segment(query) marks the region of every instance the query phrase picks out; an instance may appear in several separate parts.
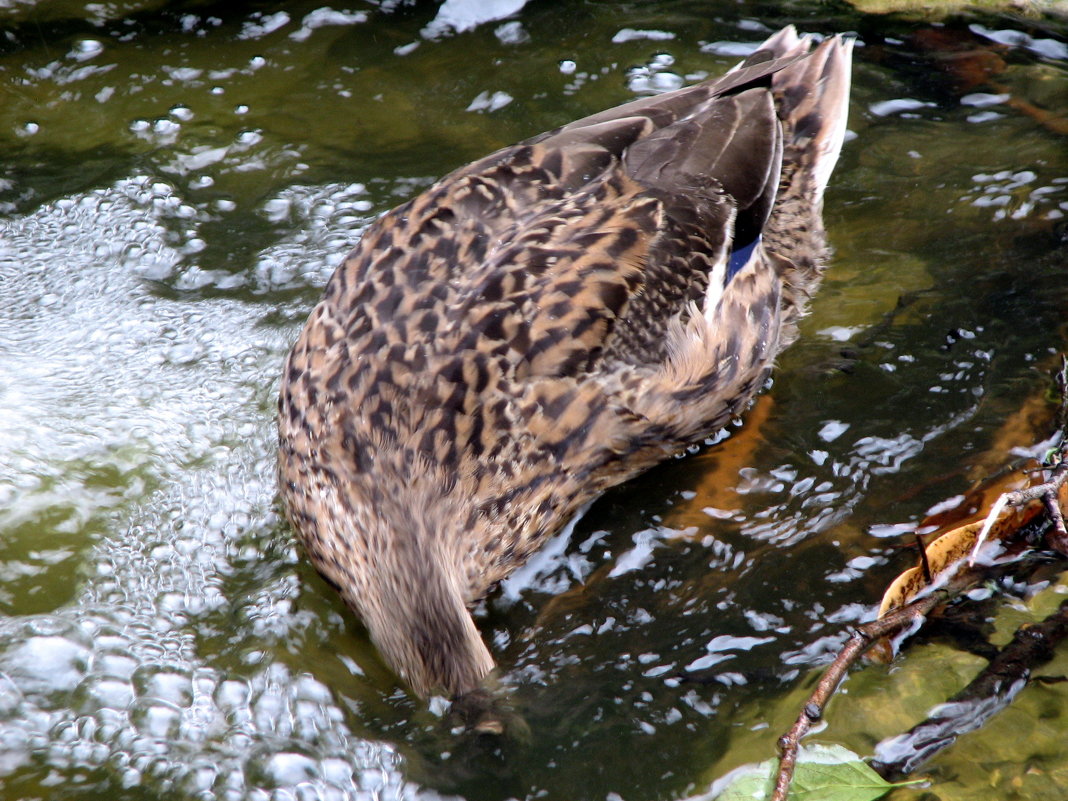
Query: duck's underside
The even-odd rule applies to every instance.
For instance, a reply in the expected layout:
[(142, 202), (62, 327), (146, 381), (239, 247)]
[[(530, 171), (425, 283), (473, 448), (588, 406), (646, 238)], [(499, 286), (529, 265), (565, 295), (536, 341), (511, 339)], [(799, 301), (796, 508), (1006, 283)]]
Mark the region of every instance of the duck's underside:
[(815, 48), (785, 28), (740, 67), (720, 79), (615, 108), (499, 151), (453, 173), (374, 223), (332, 278), (288, 359), (280, 396), (280, 477), (287, 510), (317, 568), (362, 618), (386, 659), (421, 695), (438, 689), (457, 696), (475, 689), (494, 664), (465, 607), (523, 562), (593, 497), (718, 428), (744, 407), (759, 388), (821, 273), (826, 250), (820, 216), (823, 192), (844, 138), (851, 43), (836, 37)]

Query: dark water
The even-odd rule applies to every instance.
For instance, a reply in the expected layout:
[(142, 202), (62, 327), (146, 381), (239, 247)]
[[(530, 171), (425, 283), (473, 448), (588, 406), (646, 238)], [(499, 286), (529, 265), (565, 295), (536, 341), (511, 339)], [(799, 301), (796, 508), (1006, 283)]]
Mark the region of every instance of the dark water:
[[(870, 618), (889, 580), (911, 562), (899, 535), (1035, 437), (1005, 423), (1045, 391), (1053, 353), (1065, 347), (1068, 149), (1054, 119), (1068, 108), (1067, 26), (995, 16), (959, 18), (940, 26), (856, 14), (826, 3), (533, 3), (512, 16), (458, 32), (439, 18), (488, 4), (429, 5), (126, 2), (94, 5), (66, 2), (0, 5), (0, 567), (0, 799), (428, 799), (673, 799), (701, 793), (732, 767), (766, 758), (850, 624)], [(837, 256), (798, 341), (782, 358), (771, 389), (721, 442), (663, 466), (600, 499), (574, 530), (486, 603), (479, 622), (532, 733), (531, 742), (489, 745), (451, 736), (437, 703), (429, 710), (399, 687), (330, 589), (305, 565), (274, 500), (273, 406), (281, 360), (331, 270), (369, 221), (450, 169), (497, 147), (607, 106), (724, 71), (767, 33), (790, 21), (811, 33), (858, 32), (851, 132), (827, 199), (826, 219)], [(1061, 799), (1068, 784), (1068, 689), (1051, 683), (1027, 688), (1004, 714), (933, 761), (929, 790), (899, 790), (894, 797)], [(905, 730), (968, 681), (983, 661), (938, 642), (917, 646), (895, 664), (856, 671), (815, 739), (870, 754), (879, 740)], [(1029, 598), (990, 606), (996, 642), (1055, 607), (1068, 587), (1051, 568)], [(1062, 655), (1045, 672), (1068, 670)]]

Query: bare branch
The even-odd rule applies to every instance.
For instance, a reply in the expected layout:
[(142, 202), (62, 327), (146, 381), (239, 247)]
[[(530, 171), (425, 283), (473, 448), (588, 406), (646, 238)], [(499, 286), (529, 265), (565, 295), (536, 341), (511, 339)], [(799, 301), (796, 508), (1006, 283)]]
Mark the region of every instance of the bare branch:
[(1038, 500), (1042, 502), (1054, 525), (1054, 532), (1050, 537), (1050, 545), (1064, 556), (1068, 556), (1068, 535), (1059, 506), (1058, 497), (1061, 488), (1068, 479), (1068, 462), (1063, 458), (1063, 454), (1058, 454), (1060, 460), (1052, 470), (1048, 478), (1044, 483), (1031, 487), (1002, 494), (992, 506), (974, 546), (969, 562), (969, 567), (974, 565), (975, 557), (984, 543), (991, 529), (1006, 506), (1022, 507), (1033, 501)]
[(857, 627), (832, 663), (827, 668), (791, 729), (779, 739), (779, 769), (771, 801), (785, 801), (795, 768), (800, 742), (814, 723), (821, 719), (827, 704), (848, 671), (864, 653), (882, 638), (895, 636), (920, 624), (934, 608), (969, 588), (980, 579), (984, 571), (978, 569), (962, 568), (947, 584), (914, 599), (909, 603), (895, 609), (878, 619)]
[(935, 710), (928, 718), (905, 733), (880, 743), (871, 767), (888, 780), (912, 773), (962, 735), (978, 728), (1009, 704), (1030, 679), (1035, 669), (1053, 658), (1055, 646), (1068, 635), (1068, 601), (1063, 601), (1055, 612), (1040, 623), (1021, 627), (1013, 638), (967, 686)]
[[(893, 637), (920, 627), (934, 608), (971, 588), (988, 574), (985, 568), (974, 564), (975, 555), (1006, 507), (1024, 507), (1039, 500), (1052, 525), (1046, 536), (1048, 546), (1068, 558), (1068, 534), (1061, 508), (1062, 489), (1068, 481), (1068, 453), (1059, 449), (1047, 463), (1048, 479), (1039, 485), (1001, 495), (993, 505), (978, 536), (970, 558), (962, 561), (946, 582), (935, 587), (929, 586), (909, 602), (891, 610), (878, 619), (857, 627), (832, 663), (828, 666), (791, 729), (778, 740), (779, 768), (771, 801), (786, 801), (795, 768), (801, 740), (823, 716), (828, 703), (849, 670), (863, 654), (884, 637)], [(974, 698), (984, 686), (996, 684), (996, 679), (1008, 675), (1012, 664), (1031, 666), (1047, 660), (1052, 645), (1068, 635), (1068, 604), (1067, 600), (1057, 612), (1037, 627), (1021, 629), (1014, 640), (969, 687)], [(1068, 433), (1068, 359), (1062, 356), (1062, 368), (1056, 377), (1062, 394), (1057, 439), (1062, 448)], [(921, 546), (921, 560), (925, 581), (930, 585), (931, 569)], [(937, 737), (944, 731), (944, 727), (934, 732)]]

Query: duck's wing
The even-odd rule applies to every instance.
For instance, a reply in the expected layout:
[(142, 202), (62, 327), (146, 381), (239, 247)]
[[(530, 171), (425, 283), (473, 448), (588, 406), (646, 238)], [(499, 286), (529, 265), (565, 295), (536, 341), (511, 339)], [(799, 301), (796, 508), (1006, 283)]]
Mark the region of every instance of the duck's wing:
[(766, 90), (740, 91), (749, 85), (766, 83), (790, 58), (746, 67), (717, 82), (631, 103), (506, 149), (450, 174), (413, 200), (386, 214), (370, 229), (327, 286), (323, 309), (316, 312), (320, 325), (348, 343), (348, 356), (379, 355), (418, 344), (419, 353), (402, 353), (414, 370), (432, 373), (436, 366), (418, 361), (424, 357), (446, 359), (464, 351), (491, 355), (509, 378), (576, 375), (589, 370), (611, 348), (612, 331), (620, 334), (614, 351), (631, 359), (661, 340), (655, 325), (703, 294), (709, 271), (733, 239), (736, 217), (753, 218), (758, 226), (773, 195), (779, 157), (778, 124)]
[(319, 353), (331, 364), (314, 371), (340, 390), (337, 430), (353, 440), (392, 440), (452, 472), (514, 469), (533, 454), (552, 455), (543, 461), (566, 471), (599, 470), (625, 452), (650, 452), (627, 462), (629, 474), (725, 421), (754, 392), (778, 347), (781, 285), (790, 263), (762, 246), (759, 235), (773, 219), (783, 151), (783, 124), (772, 85), (813, 58), (795, 35), (789, 46), (763, 54), (720, 80), (625, 105), (506, 149), (447, 176), (414, 200), (383, 216), (337, 272), (291, 362), (295, 375)]
[(441, 182), (448, 192), (439, 204), (470, 219), (489, 221), (483, 235), (492, 243), (478, 265), (453, 278), (466, 286), (453, 308), (455, 336), (441, 340), (452, 351), (488, 348), (513, 360), (517, 377), (578, 375), (596, 369), (607, 358), (640, 365), (665, 358), (664, 323), (704, 297), (709, 283), (724, 284), (727, 278), (723, 257), (752, 243), (768, 218), (778, 185), (782, 153), (782, 129), (769, 88), (771, 77), (798, 59), (797, 53), (782, 58), (756, 61), (716, 81), (633, 103), (576, 122), (471, 165)]
[[(715, 84), (643, 101), (576, 123), (534, 142), (534, 163), (573, 165), (559, 175), (590, 175), (575, 165), (594, 164), (604, 172), (588, 187), (570, 193), (553, 211), (516, 236), (509, 251), (499, 255), (463, 310), (464, 347), (497, 354), (514, 369), (508, 389), (518, 399), (513, 416), (526, 427), (535, 446), (552, 451), (554, 467), (587, 490), (615, 483), (725, 423), (745, 405), (764, 380), (792, 319), (784, 311), (799, 305), (791, 288), (817, 277), (825, 254), (819, 215), (822, 190), (843, 138), (848, 91), (849, 43), (836, 36), (805, 57), (795, 53), (738, 70)], [(805, 52), (810, 45), (789, 31), (771, 44)], [(508, 458), (522, 452), (521, 446), (496, 443)], [(531, 487), (541, 479), (532, 465)]]

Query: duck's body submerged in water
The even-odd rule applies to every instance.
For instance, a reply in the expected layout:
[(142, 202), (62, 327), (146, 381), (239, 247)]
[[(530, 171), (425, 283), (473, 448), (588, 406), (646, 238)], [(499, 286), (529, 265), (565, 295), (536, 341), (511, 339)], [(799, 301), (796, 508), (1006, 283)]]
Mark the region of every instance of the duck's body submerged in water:
[(384, 658), (421, 696), (436, 691), (459, 697), (477, 690), (494, 663), (467, 610), (599, 494), (715, 431), (744, 408), (761, 384), (821, 273), (826, 249), (821, 220), (822, 196), (845, 135), (851, 42), (835, 37), (814, 48), (788, 28), (774, 35), (746, 62), (719, 80), (632, 102), (500, 151), (454, 172), (373, 224), (331, 279), (287, 361), (280, 396), (280, 476), (286, 509), (315, 565), (363, 621)]

